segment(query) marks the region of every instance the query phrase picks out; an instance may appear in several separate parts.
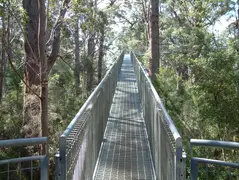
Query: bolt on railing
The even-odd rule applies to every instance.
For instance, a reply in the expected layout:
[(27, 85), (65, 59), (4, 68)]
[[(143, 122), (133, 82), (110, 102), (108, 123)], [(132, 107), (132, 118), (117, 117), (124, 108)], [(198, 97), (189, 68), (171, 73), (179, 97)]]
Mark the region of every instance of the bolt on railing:
[(59, 146), (59, 152), (55, 155), (56, 161), (56, 171), (55, 175), (57, 180), (80, 179), (92, 179), (94, 169), (98, 156), (99, 151), (103, 137), (104, 132), (108, 118), (111, 105), (117, 83), (117, 81), (123, 59), (124, 52), (122, 53), (119, 58), (115, 61), (111, 67), (107, 72), (105, 76), (100, 83), (95, 89), (74, 118), (60, 137)]
[[(0, 179), (4, 179), (8, 180), (13, 179), (39, 179), (39, 174), (38, 174), (40, 171), (40, 180), (47, 180), (48, 178), (48, 155), (38, 155), (34, 156), (22, 157), (8, 159), (0, 160)], [(42, 145), (47, 145), (47, 141), (48, 141), (47, 137), (41, 137), (37, 138), (26, 138), (16, 139), (4, 140), (0, 140), (0, 149), (20, 146), (25, 147), (29, 146)]]
[(186, 168), (185, 164), (186, 158), (186, 153), (183, 152), (182, 143), (182, 139), (177, 130), (174, 124), (166, 110), (153, 85), (146, 70), (133, 53), (131, 53), (131, 57), (135, 72), (141, 101), (142, 110), (146, 125), (147, 132), (153, 159), (156, 176), (158, 180), (178, 180), (185, 179), (186, 173)]

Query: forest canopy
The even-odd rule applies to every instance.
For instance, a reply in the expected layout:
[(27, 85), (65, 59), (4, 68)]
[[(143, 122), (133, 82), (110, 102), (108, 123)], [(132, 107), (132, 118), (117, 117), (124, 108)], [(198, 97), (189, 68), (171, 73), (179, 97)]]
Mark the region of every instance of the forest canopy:
[[(107, 0), (42, 0), (38, 2), (34, 0), (0, 0), (0, 14), (1, 18), (0, 33), (0, 140), (4, 139), (23, 138), (45, 136), (49, 137), (49, 152), (51, 156), (51, 164), (57, 148), (59, 136), (67, 126), (90, 94), (104, 76), (107, 69), (123, 50), (133, 51), (148, 70), (158, 94), (163, 100), (167, 110), (174, 121), (183, 138), (186, 149), (191, 138), (224, 140), (225, 141), (239, 141), (239, 1), (231, 0), (162, 0)], [(0, 152), (0, 158), (12, 157), (18, 155), (13, 149), (8, 152)], [(226, 160), (235, 158), (233, 152), (226, 157), (222, 151), (216, 154)], [(24, 150), (26, 154), (31, 154), (30, 150)], [(215, 156), (215, 152), (211, 152), (210, 156)]]

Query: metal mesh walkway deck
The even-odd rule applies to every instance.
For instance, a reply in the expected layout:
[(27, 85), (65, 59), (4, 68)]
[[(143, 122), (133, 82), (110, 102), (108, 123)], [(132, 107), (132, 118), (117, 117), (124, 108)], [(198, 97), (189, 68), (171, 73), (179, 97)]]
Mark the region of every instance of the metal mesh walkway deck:
[(114, 180), (112, 179), (126, 180), (130, 179), (147, 180), (155, 179), (155, 175), (153, 167), (147, 135), (144, 120), (143, 120), (140, 106), (140, 102), (136, 80), (132, 64), (129, 56), (125, 55), (114, 97), (105, 133), (97, 163), (95, 168), (94, 179), (97, 180)]

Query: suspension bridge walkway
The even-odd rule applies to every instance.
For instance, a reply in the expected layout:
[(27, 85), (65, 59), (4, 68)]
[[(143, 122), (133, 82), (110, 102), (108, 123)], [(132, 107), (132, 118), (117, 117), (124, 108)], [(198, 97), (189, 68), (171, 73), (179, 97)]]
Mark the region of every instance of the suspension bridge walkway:
[(136, 79), (131, 60), (129, 55), (126, 55), (123, 62), (114, 96), (107, 124), (105, 133), (97, 163), (95, 170), (94, 179), (100, 180), (105, 179), (144, 179), (146, 180), (155, 179), (155, 176), (152, 159), (146, 130), (146, 126), (143, 118), (140, 103), (140, 99)]
[[(144, 67), (138, 60), (133, 53), (124, 55), (123, 52), (107, 72), (104, 78), (92, 93), (63, 133), (60, 137), (59, 142), (59, 150), (55, 156), (55, 180), (157, 180), (181, 180), (186, 179), (186, 154), (183, 150), (182, 139), (179, 133), (152, 84)], [(37, 156), (15, 158), (13, 159), (0, 160), (0, 166), (3, 165), (5, 169), (0, 172), (0, 176), (6, 179), (21, 179), (21, 171), (27, 171), (30, 179), (48, 180), (49, 158), (46, 154)], [(198, 178), (198, 165), (201, 164), (224, 166), (235, 169), (239, 169), (239, 164), (234, 162), (227, 162), (210, 159), (193, 157), (193, 146), (208, 146), (218, 148), (229, 148), (239, 150), (239, 143), (207, 140), (201, 140), (191, 139), (190, 168), (190, 179), (195, 180)], [(47, 144), (47, 137), (36, 138), (5, 140), (0, 141), (0, 147), (25, 146), (29, 146), (43, 144)], [(227, 179), (237, 179), (239, 175), (231, 173), (231, 169)], [(36, 168), (40, 171), (37, 178), (34, 177)], [(21, 163), (31, 162), (27, 167), (21, 166)], [(13, 171), (11, 168), (13, 163), (18, 164)], [(203, 172), (208, 176), (207, 168)], [(4, 172), (6, 176), (1, 176)]]

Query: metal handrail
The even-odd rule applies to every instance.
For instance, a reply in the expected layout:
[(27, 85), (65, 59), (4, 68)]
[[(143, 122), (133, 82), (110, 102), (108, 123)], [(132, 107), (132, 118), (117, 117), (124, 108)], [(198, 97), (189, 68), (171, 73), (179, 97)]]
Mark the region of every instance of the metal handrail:
[[(191, 180), (196, 180), (198, 177), (198, 164), (206, 164), (229, 167), (234, 168), (239, 168), (239, 163), (233, 162), (229, 162), (218, 160), (211, 159), (205, 158), (193, 157), (193, 146), (208, 147), (226, 149), (233, 149), (238, 150), (239, 148), (239, 144), (238, 142), (222, 141), (215, 140), (197, 139), (191, 139), (190, 142), (190, 152), (191, 156), (190, 167), (190, 176)], [(230, 171), (230, 175), (231, 177), (231, 173)]]
[(239, 144), (238, 142), (224, 141), (213, 140), (199, 139), (191, 139), (190, 142), (191, 145), (194, 146), (204, 146), (215, 147), (226, 148), (239, 149)]
[(211, 159), (203, 158), (191, 158), (191, 161), (195, 161), (197, 163), (213, 164), (219, 165), (226, 166), (234, 168), (239, 168), (239, 163), (226, 162), (224, 161)]
[[(49, 159), (47, 154), (43, 155), (40, 155), (23, 157), (15, 158), (0, 160), (0, 165), (5, 165), (9, 168), (6, 171), (7, 175), (7, 179), (9, 179), (11, 172), (14, 172), (26, 170), (30, 171), (31, 172), (30, 174), (32, 180), (33, 176), (33, 169), (40, 169), (40, 178), (41, 180), (45, 180), (48, 179), (48, 168), (49, 166), (48, 161)], [(36, 138), (24, 138), (14, 139), (4, 140), (0, 140), (0, 148), (10, 147), (25, 146), (44, 145), (48, 143), (48, 138), (46, 137), (40, 137)], [(15, 170), (10, 170), (8, 165), (16, 163), (20, 164), (24, 162), (31, 162), (31, 163), (30, 167), (24, 168), (19, 168)], [(33, 166), (33, 161), (39, 161), (39, 166), (35, 167), (31, 167)]]
[[(102, 80), (89, 97), (76, 115), (63, 133), (60, 137), (59, 147), (59, 153), (56, 154), (56, 179), (60, 179), (64, 180), (69, 179), (90, 179), (93, 174), (95, 163), (97, 159), (99, 150), (107, 120), (115, 89), (117, 82), (118, 76), (122, 62), (124, 53), (122, 53), (118, 59), (113, 64), (107, 72)], [(88, 154), (88, 152), (90, 157), (85, 158)], [(91, 153), (88, 151), (92, 151)]]
[[(131, 56), (136, 75), (141, 102), (144, 117), (151, 147), (151, 150), (154, 162), (157, 179), (185, 179), (186, 173), (186, 168), (185, 163), (186, 155), (183, 151), (182, 144), (182, 139), (174, 123), (169, 115), (166, 110), (149, 77), (148, 73), (144, 67), (133, 53), (131, 53)], [(171, 161), (169, 162), (163, 162), (163, 158), (166, 161)]]
[(47, 144), (47, 142), (48, 138), (46, 137), (40, 137), (36, 138), (21, 138), (17, 139), (1, 140), (0, 143), (0, 147), (6, 147), (15, 146), (13, 147), (20, 146), (29, 146), (39, 144)]
[(45, 156), (31, 156), (27, 157), (15, 158), (3, 160), (0, 160), (0, 165), (11, 163), (25, 162), (28, 161), (40, 160), (45, 158)]

